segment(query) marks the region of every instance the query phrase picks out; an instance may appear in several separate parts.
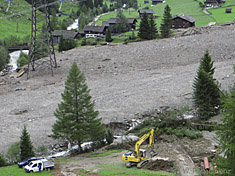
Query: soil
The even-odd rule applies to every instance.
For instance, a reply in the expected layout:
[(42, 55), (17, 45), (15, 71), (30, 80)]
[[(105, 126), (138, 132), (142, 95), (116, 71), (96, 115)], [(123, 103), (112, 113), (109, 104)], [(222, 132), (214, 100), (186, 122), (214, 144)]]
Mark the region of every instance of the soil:
[[(90, 93), (96, 104), (96, 108), (100, 113), (103, 123), (107, 124), (111, 122), (121, 122), (135, 118), (139, 114), (166, 106), (173, 108), (178, 108), (184, 106), (192, 107), (192, 84), (198, 68), (200, 60), (207, 48), (214, 62), (215, 70), (215, 78), (220, 82), (222, 90), (228, 90), (228, 88), (234, 84), (233, 65), (235, 62), (235, 45), (234, 41), (235, 31), (235, 24), (210, 27), (195, 28), (184, 31), (178, 32), (175, 36), (168, 39), (155, 40), (132, 43), (126, 45), (120, 44), (112, 44), (101, 46), (92, 46), (80, 47), (61, 53), (56, 53), (58, 68), (54, 70), (53, 78), (50, 71), (48, 57), (36, 62), (36, 71), (29, 71), (30, 79), (25, 74), (21, 77), (17, 78), (18, 73), (14, 72), (0, 78), (0, 121), (0, 152), (5, 153), (10, 145), (14, 142), (19, 141), (20, 135), (24, 125), (26, 125), (32, 141), (36, 147), (43, 145), (49, 146), (58, 142), (50, 138), (52, 126), (56, 119), (53, 114), (58, 105), (61, 101), (61, 94), (64, 90), (64, 83), (73, 62), (76, 62), (81, 70), (85, 75), (87, 84), (90, 89)], [(185, 153), (179, 153), (179, 158)]]

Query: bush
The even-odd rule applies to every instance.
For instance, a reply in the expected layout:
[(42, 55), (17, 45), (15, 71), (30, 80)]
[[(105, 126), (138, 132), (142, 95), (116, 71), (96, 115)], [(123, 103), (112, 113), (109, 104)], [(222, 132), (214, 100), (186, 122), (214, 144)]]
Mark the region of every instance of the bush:
[(18, 162), (19, 160), (20, 162), (20, 142), (16, 142), (12, 144), (8, 149), (6, 157), (8, 161), (10, 164), (14, 164)]
[(97, 45), (97, 40), (93, 38), (90, 38), (86, 40), (86, 44), (89, 45)]
[(107, 143), (110, 144), (113, 142), (114, 138), (112, 131), (108, 130), (106, 136)]
[(0, 154), (0, 167), (5, 166), (6, 165), (6, 161), (4, 155), (2, 154)]
[(9, 63), (10, 59), (10, 57), (8, 53), (8, 51), (4, 46), (0, 46), (0, 57), (1, 55), (0, 60), (0, 71), (3, 70), (5, 65)]
[(81, 46), (83, 46), (87, 45), (86, 40), (86, 38), (84, 38), (81, 43)]
[(66, 51), (76, 47), (77, 44), (75, 40), (73, 39), (63, 39), (63, 38), (61, 35), (59, 46), (59, 52), (64, 51)]
[(130, 39), (125, 39), (123, 44), (128, 44), (129, 40)]
[(36, 152), (37, 154), (41, 156), (49, 154), (48, 153), (48, 151), (46, 146), (45, 145), (41, 145), (37, 147)]
[(20, 67), (28, 64), (28, 62), (29, 58), (27, 54), (25, 54), (21, 51), (19, 59), (17, 61), (17, 65)]

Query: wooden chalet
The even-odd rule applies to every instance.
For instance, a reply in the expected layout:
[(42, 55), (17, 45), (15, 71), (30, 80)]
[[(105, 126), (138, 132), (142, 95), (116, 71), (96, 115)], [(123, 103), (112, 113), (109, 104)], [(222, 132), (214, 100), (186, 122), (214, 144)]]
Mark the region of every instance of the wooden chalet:
[(146, 13), (147, 13), (148, 17), (149, 17), (154, 14), (154, 10), (150, 9), (140, 9), (139, 11), (138, 9), (139, 17), (142, 18), (143, 14)]
[(85, 34), (96, 34), (105, 35), (106, 34), (107, 26), (85, 26), (83, 30)]
[(160, 3), (163, 3), (163, 0), (152, 0), (152, 5), (156, 5)]
[(149, 1), (148, 0), (144, 0), (144, 4), (149, 4)]
[(212, 7), (219, 6), (219, 4), (223, 4), (227, 1), (223, 0), (205, 0), (204, 4), (205, 4), (206, 7)]
[(183, 28), (194, 27), (195, 25), (195, 19), (193, 17), (183, 14), (179, 14), (181, 15), (177, 15), (173, 18), (172, 19), (172, 28)]
[(75, 39), (79, 38), (79, 32), (77, 32), (73, 30), (57, 30), (53, 31), (52, 35), (53, 39), (53, 43), (56, 44), (58, 44), (60, 41), (61, 36), (63, 36), (64, 39)]
[[(113, 27), (113, 26), (117, 24), (117, 18), (110, 18), (109, 21), (106, 21), (102, 22), (102, 26), (104, 26), (108, 28), (109, 27), (111, 32), (114, 32)], [(136, 28), (137, 19), (135, 18), (127, 18), (128, 22), (129, 26), (130, 24), (130, 29), (133, 30), (137, 29)]]
[(232, 8), (226, 8), (225, 11), (225, 13), (232, 13)]

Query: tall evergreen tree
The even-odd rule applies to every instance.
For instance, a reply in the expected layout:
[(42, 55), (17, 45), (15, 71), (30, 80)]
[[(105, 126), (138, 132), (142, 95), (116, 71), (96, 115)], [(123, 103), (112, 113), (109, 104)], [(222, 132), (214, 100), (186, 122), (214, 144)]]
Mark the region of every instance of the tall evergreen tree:
[(21, 160), (24, 160), (30, 157), (36, 156), (35, 155), (35, 154), (33, 150), (33, 146), (31, 140), (30, 141), (30, 136), (27, 131), (26, 126), (24, 126), (20, 139), (20, 156)]
[(215, 67), (213, 67), (213, 63), (214, 63), (211, 59), (211, 55), (210, 57), (209, 52), (207, 48), (206, 52), (203, 57), (200, 61), (200, 65), (199, 69), (202, 69), (206, 72), (213, 77), (214, 73)]
[(211, 60), (211, 57), (207, 57), (209, 56), (208, 50), (207, 49), (206, 53), (202, 59), (201, 59), (199, 68), (197, 72), (197, 76), (195, 78), (193, 85), (193, 101), (199, 115), (201, 119), (207, 119), (212, 115), (218, 112), (218, 108), (216, 107), (221, 104), (220, 103), (221, 94), (219, 86), (215, 79), (213, 77), (214, 70), (213, 63)]
[(105, 134), (105, 129), (102, 123), (101, 124), (101, 119), (98, 119), (98, 111), (94, 111), (94, 103), (91, 99), (91, 97), (89, 94), (90, 90), (89, 90), (85, 80), (84, 74), (79, 70), (76, 63), (73, 63), (72, 67), (69, 72), (69, 74), (65, 83), (65, 89), (63, 94), (62, 92), (62, 102), (58, 106), (54, 114), (57, 119), (53, 126), (52, 133), (53, 131), (53, 138), (58, 139), (68, 140), (72, 144), (77, 144), (80, 150), (82, 150), (81, 145), (84, 142), (88, 140), (97, 141), (101, 140)]
[(166, 7), (165, 6), (162, 22), (160, 28), (161, 36), (162, 38), (166, 38), (170, 37), (172, 23), (172, 19), (171, 10), (169, 6), (167, 4)]
[(149, 19), (149, 39), (152, 39), (150, 40), (155, 39), (157, 38), (157, 33), (158, 33), (155, 21), (154, 20), (153, 15), (151, 15)]
[(139, 30), (138, 36), (142, 39), (147, 40), (149, 39), (149, 26), (148, 17), (147, 13), (144, 13), (141, 20)]
[(130, 24), (129, 26), (127, 18), (123, 15), (123, 14), (121, 10), (119, 10), (117, 14), (117, 18), (116, 23), (114, 27), (114, 31), (119, 33), (126, 32), (130, 29)]
[(110, 28), (108, 28), (108, 29), (105, 36), (105, 41), (108, 42), (112, 42), (112, 40)]
[(222, 150), (224, 153), (225, 158), (221, 158), (217, 164), (219, 168), (222, 168), (227, 170), (227, 175), (231, 176), (235, 176), (235, 141), (235, 86), (230, 90), (230, 94), (227, 97), (223, 99), (222, 111), (223, 117), (222, 121), (223, 123), (220, 127), (219, 131), (217, 132), (217, 136), (219, 140), (219, 146)]

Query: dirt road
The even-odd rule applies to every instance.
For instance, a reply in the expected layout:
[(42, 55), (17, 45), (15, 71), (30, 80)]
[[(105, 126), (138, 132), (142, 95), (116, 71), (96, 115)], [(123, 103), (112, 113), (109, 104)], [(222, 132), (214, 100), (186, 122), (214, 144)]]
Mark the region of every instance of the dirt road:
[(56, 55), (59, 68), (54, 71), (54, 77), (51, 77), (49, 70), (40, 68), (36, 71), (31, 73), (32, 78), (27, 80), (25, 75), (20, 78), (16, 78), (16, 72), (4, 77), (0, 77), (0, 121), (0, 152), (6, 152), (7, 148), (14, 142), (18, 141), (24, 124), (26, 125), (31, 137), (32, 142), (35, 146), (44, 145), (49, 145), (54, 142), (49, 136), (51, 133), (51, 127), (55, 121), (54, 112), (58, 104), (61, 100), (61, 94), (64, 89), (64, 84), (69, 70), (73, 62), (77, 62), (79, 67), (86, 77), (88, 86), (91, 90), (91, 94), (96, 104), (96, 109), (99, 111), (104, 123), (108, 123), (114, 121), (121, 121), (134, 118), (137, 113), (142, 113), (146, 111), (158, 108), (162, 106), (179, 107), (186, 105), (192, 106), (191, 96), (193, 80), (196, 74), (200, 59), (204, 54), (205, 50), (208, 49), (216, 67), (215, 74), (215, 78), (221, 83), (222, 89), (226, 89), (234, 83), (234, 78), (232, 66), (235, 62), (235, 45), (234, 41), (235, 31), (235, 25), (229, 26), (222, 26), (203, 28), (200, 34), (174, 38), (131, 43), (127, 45), (119, 44), (112, 44), (105, 46), (93, 46), (81, 47), (62, 53)]

